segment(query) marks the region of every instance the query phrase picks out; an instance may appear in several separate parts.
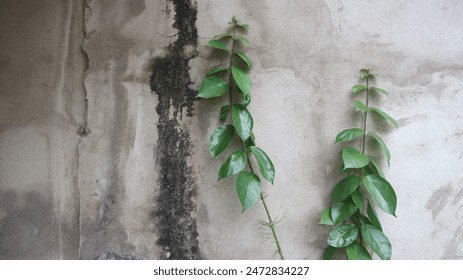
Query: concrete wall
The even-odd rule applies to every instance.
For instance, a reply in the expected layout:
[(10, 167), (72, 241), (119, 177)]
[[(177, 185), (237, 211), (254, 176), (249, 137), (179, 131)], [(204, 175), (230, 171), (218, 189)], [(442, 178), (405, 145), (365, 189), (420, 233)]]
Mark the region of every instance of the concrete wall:
[(393, 243), (393, 259), (463, 259), (463, 174), (463, 150), (461, 146), (463, 134), (463, 64), (462, 1), (450, 1), (230, 1), (144, 0), (130, 1), (14, 1), (0, 0), (0, 229), (0, 259), (70, 259), (277, 259), (272, 241), (264, 241), (269, 234), (257, 223), (266, 215), (259, 203), (242, 215), (232, 178), (217, 182), (216, 172), (226, 155), (211, 160), (207, 147), (209, 136), (218, 125), (218, 111), (224, 100), (195, 100), (196, 91), (206, 70), (220, 63), (219, 57), (204, 45), (214, 34), (223, 33), (232, 14), (250, 25), (248, 54), (254, 62), (252, 104), (257, 142), (272, 158), (277, 170), (275, 186), (264, 185), (272, 213), (282, 218), (277, 228), (287, 257), (291, 259), (320, 259), (330, 227), (318, 225), (320, 210), (329, 205), (331, 189), (340, 178), (342, 145), (332, 144), (338, 131), (360, 125), (361, 118), (354, 110), (350, 87), (358, 82), (358, 70), (363, 67), (372, 68), (382, 75), (376, 83), (390, 92), (390, 99), (379, 97), (371, 101), (399, 120), (399, 129), (394, 129), (382, 123), (369, 125), (382, 135), (392, 153), (391, 169), (383, 167), (398, 196), (397, 218), (381, 215), (385, 231)]

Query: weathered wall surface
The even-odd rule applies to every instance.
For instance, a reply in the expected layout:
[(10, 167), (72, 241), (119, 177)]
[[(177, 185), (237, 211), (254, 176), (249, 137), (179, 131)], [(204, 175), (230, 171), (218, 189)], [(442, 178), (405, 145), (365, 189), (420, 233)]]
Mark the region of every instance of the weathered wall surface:
[(391, 169), (384, 169), (398, 196), (397, 218), (381, 215), (386, 233), (391, 238), (394, 259), (463, 259), (463, 174), (463, 150), (461, 146), (463, 131), (463, 39), (460, 1), (400, 1), (379, 3), (371, 1), (212, 1), (163, 0), (110, 1), (1, 1), (0, 6), (0, 198), (0, 259), (69, 258), (98, 259), (257, 259), (277, 257), (272, 243), (265, 240), (268, 234), (257, 221), (266, 217), (259, 203), (242, 215), (232, 178), (217, 182), (216, 173), (226, 154), (213, 161), (207, 149), (208, 137), (218, 125), (217, 116), (222, 100), (195, 101), (196, 90), (206, 70), (220, 63), (219, 57), (204, 45), (214, 34), (223, 33), (232, 14), (250, 25), (248, 54), (254, 62), (252, 104), (257, 142), (272, 158), (277, 169), (275, 186), (264, 185), (272, 212), (282, 218), (278, 228), (287, 257), (291, 259), (320, 259), (329, 228), (318, 224), (320, 211), (329, 204), (331, 189), (339, 179), (341, 145), (332, 144), (338, 131), (361, 124), (361, 117), (355, 113), (350, 89), (358, 80), (358, 70), (364, 67), (376, 69), (382, 76), (376, 83), (390, 92), (390, 99), (379, 97), (371, 101), (399, 120), (399, 129), (393, 129), (383, 123), (373, 126), (383, 137), (392, 153)]

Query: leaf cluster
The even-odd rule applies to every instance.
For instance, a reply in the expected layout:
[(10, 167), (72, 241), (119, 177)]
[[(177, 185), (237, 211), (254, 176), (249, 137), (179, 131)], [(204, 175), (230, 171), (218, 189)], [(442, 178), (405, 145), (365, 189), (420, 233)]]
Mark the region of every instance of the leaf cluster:
[(366, 85), (353, 85), (352, 90), (353, 94), (366, 94), (366, 104), (358, 100), (354, 101), (356, 110), (364, 113), (363, 128), (352, 128), (344, 130), (337, 134), (335, 143), (351, 142), (357, 138), (362, 138), (362, 151), (352, 146), (345, 146), (342, 151), (342, 158), (344, 166), (342, 171), (347, 176), (336, 184), (332, 192), (332, 206), (324, 209), (321, 215), (320, 224), (330, 225), (334, 226), (327, 239), (328, 246), (324, 255), (324, 259), (331, 259), (338, 250), (344, 251), (348, 260), (372, 260), (368, 247), (382, 259), (391, 259), (392, 247), (390, 242), (384, 233), (377, 214), (373, 207), (377, 206), (386, 213), (395, 216), (397, 199), (394, 189), (385, 177), (378, 160), (374, 157), (365, 153), (365, 145), (368, 138), (377, 142), (387, 160), (389, 167), (391, 155), (389, 150), (385, 143), (379, 135), (372, 131), (366, 132), (368, 112), (376, 113), (397, 128), (397, 123), (390, 115), (375, 107), (369, 107), (369, 95), (373, 93), (383, 94), (389, 96), (387, 92), (383, 89), (369, 85), (370, 80), (377, 76), (368, 69), (361, 69), (360, 78), (366, 81)]

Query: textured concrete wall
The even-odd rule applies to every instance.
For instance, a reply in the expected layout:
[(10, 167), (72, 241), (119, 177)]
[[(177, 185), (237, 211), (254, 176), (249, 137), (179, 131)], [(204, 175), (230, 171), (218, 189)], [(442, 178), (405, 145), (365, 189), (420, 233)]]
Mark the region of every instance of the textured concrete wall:
[(318, 225), (320, 211), (329, 204), (331, 189), (341, 177), (340, 145), (332, 144), (339, 130), (360, 125), (361, 117), (355, 113), (350, 89), (358, 80), (358, 70), (364, 67), (376, 69), (382, 76), (376, 84), (390, 91), (391, 98), (376, 98), (371, 101), (398, 119), (399, 129), (393, 129), (382, 123), (370, 126), (382, 134), (392, 153), (391, 169), (383, 168), (398, 195), (397, 218), (381, 215), (385, 231), (393, 243), (393, 259), (463, 259), (463, 174), (463, 150), (461, 146), (463, 131), (463, 43), (461, 1), (254, 1), (158, 0), (116, 1), (10, 1), (0, 0), (0, 189), (0, 258), (167, 259), (248, 259), (277, 258), (272, 241), (264, 241), (269, 234), (257, 223), (266, 216), (259, 203), (242, 215), (232, 178), (217, 182), (216, 173), (225, 155), (211, 160), (207, 147), (209, 136), (218, 125), (217, 116), (222, 100), (195, 100), (196, 91), (205, 71), (221, 61), (205, 44), (212, 36), (223, 32), (232, 14), (250, 25), (248, 54), (254, 62), (252, 104), (257, 142), (272, 158), (277, 170), (275, 186), (264, 185), (272, 213), (282, 218), (278, 228), (287, 257), (293, 259), (320, 259), (330, 227)]

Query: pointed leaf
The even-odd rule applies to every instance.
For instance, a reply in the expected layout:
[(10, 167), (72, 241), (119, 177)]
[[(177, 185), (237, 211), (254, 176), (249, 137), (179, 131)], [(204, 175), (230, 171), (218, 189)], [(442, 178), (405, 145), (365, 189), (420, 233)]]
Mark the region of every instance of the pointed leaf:
[(243, 93), (244, 95), (248, 95), (250, 92), (252, 86), (252, 82), (249, 76), (245, 70), (236, 66), (232, 66), (231, 68), (232, 72), (232, 75), (236, 83)]
[(364, 208), (364, 199), (362, 193), (357, 188), (350, 196), (355, 205), (361, 210), (365, 209)]
[(224, 71), (228, 71), (228, 68), (224, 67), (218, 67), (213, 69), (212, 69), (206, 73), (206, 76), (208, 76)]
[(376, 212), (374, 208), (368, 202), (367, 209), (367, 214), (370, 220), (372, 225), (376, 227), (377, 229), (382, 230), (381, 224), (379, 220)]
[(274, 179), (275, 175), (275, 169), (273, 164), (271, 160), (265, 152), (259, 148), (254, 146), (252, 146), (248, 148), (254, 155), (258, 163), (259, 169), (263, 177), (268, 181), (273, 184)]
[(360, 77), (363, 79), (369, 76), (370, 75), (369, 72), (371, 70), (367, 69), (361, 69), (360, 72)]
[(370, 90), (371, 90), (375, 92), (381, 93), (389, 97), (388, 92), (385, 90), (384, 89), (372, 86), (371, 85)]
[(226, 120), (228, 113), (230, 110), (230, 105), (225, 105), (221, 107), (220, 111), (219, 120), (223, 122)]
[(210, 138), (209, 147), (211, 154), (214, 158), (225, 150), (229, 145), (234, 136), (235, 131), (233, 126), (229, 124), (218, 127), (215, 131), (214, 131)]
[(385, 179), (385, 176), (379, 164), (373, 157), (369, 156), (370, 162), (372, 163), (376, 170), (378, 175), (381, 177)]
[(356, 111), (361, 111), (366, 112), (370, 111), (370, 107), (369, 109), (365, 104), (364, 105), (361, 101), (357, 100), (355, 102)]
[(198, 97), (205, 98), (209, 98), (218, 97), (222, 95), (229, 90), (229, 86), (226, 82), (219, 78), (214, 76), (212, 76), (204, 79), (201, 84), (199, 89), (198, 96)]
[(327, 241), (329, 245), (336, 248), (340, 248), (345, 247), (349, 245), (354, 242), (358, 235), (359, 230), (358, 229), (355, 225), (351, 224), (340, 224), (342, 225), (337, 225), (330, 233)]
[(242, 171), (238, 176), (236, 182), (236, 189), (239, 199), (241, 203), (243, 212), (252, 206), (258, 199), (260, 195), (261, 189), (261, 184), (260, 180), (258, 176), (250, 172), (246, 171)]
[(217, 40), (219, 39), (226, 38), (231, 38), (232, 36), (232, 35), (225, 33), (217, 35), (216, 36), (215, 34), (214, 39), (218, 39)]
[(395, 216), (395, 212), (397, 204), (397, 198), (395, 193), (392, 187), (389, 182), (382, 178), (373, 174), (363, 177), (362, 181), (366, 189), (373, 199), (383, 211), (392, 215)]
[(344, 142), (352, 140), (357, 138), (363, 136), (365, 132), (361, 129), (357, 128), (353, 128), (345, 130), (344, 130), (337, 134), (335, 143)]
[(239, 104), (233, 104), (232, 107), (232, 117), (233, 123), (238, 134), (243, 141), (246, 141), (250, 136), (252, 132), (253, 124), (253, 120), (251, 115), (247, 109), (243, 106)]
[(331, 246), (328, 246), (325, 250), (323, 258), (323, 260), (329, 260), (333, 259), (333, 257), (337, 250), (338, 249)]
[(331, 208), (331, 217), (334, 224), (338, 224), (344, 221), (350, 217), (357, 209), (357, 207), (351, 202), (337, 202), (336, 204), (335, 202)]
[(369, 109), (375, 112), (381, 116), (383, 118), (388, 121), (394, 126), (397, 128), (398, 126), (397, 121), (395, 120), (390, 116), (386, 113), (379, 109), (374, 107), (373, 107)]
[(391, 158), (390, 152), (385, 143), (380, 136), (379, 136), (375, 133), (374, 132), (370, 132), (369, 135), (370, 135), (378, 142), (381, 147), (382, 150), (385, 155), (387, 160), (388, 166), (390, 166), (390, 156)]
[(255, 137), (253, 132), (251, 132), (251, 136), (247, 139), (245, 143), (247, 148), (249, 148), (251, 146), (255, 146), (256, 144)]
[(368, 88), (364, 85), (354, 85), (352, 88), (352, 92), (355, 94), (366, 90)]
[(363, 167), (367, 165), (369, 161), (368, 157), (363, 154), (355, 148), (353, 147), (348, 146), (343, 149), (342, 153), (342, 157), (344, 164), (344, 169), (349, 168), (359, 168)]
[(372, 258), (365, 247), (361, 244), (356, 241), (346, 247), (346, 253), (349, 260), (371, 260)]
[(358, 215), (360, 216), (354, 215), (352, 216), (355, 222), (355, 224), (362, 226), (362, 225), (367, 224), (371, 224), (371, 221), (367, 218), (369, 217), (367, 217), (362, 214)]
[(330, 225), (334, 225), (334, 224), (331, 218), (331, 207), (323, 209), (323, 210), (321, 214), (321, 219), (319, 223), (319, 224)]
[(219, 170), (218, 175), (219, 180), (236, 174), (239, 172), (247, 165), (248, 162), (247, 153), (241, 150), (235, 152), (229, 156), (222, 166), (221, 166)]
[(249, 28), (249, 25), (247, 24), (237, 23), (237, 26), (246, 30), (250, 29)]
[(253, 64), (249, 57), (243, 52), (241, 51), (236, 51), (235, 53), (247, 64), (249, 68), (252, 68)]
[(231, 51), (231, 50), (227, 45), (220, 41), (213, 39), (208, 42), (208, 46), (218, 49), (227, 51)]
[(334, 202), (338, 202), (343, 200), (353, 193), (358, 187), (360, 183), (360, 179), (358, 176), (352, 175), (341, 180), (334, 188), (332, 194), (332, 199)]
[(363, 238), (367, 244), (381, 259), (386, 260), (391, 260), (392, 249), (391, 245), (388, 239), (381, 230), (378, 229), (371, 225), (363, 225), (361, 228)]
[(244, 37), (239, 35), (235, 35), (234, 39), (237, 40), (241, 41), (244, 45), (247, 45), (251, 42), (246, 38)]

